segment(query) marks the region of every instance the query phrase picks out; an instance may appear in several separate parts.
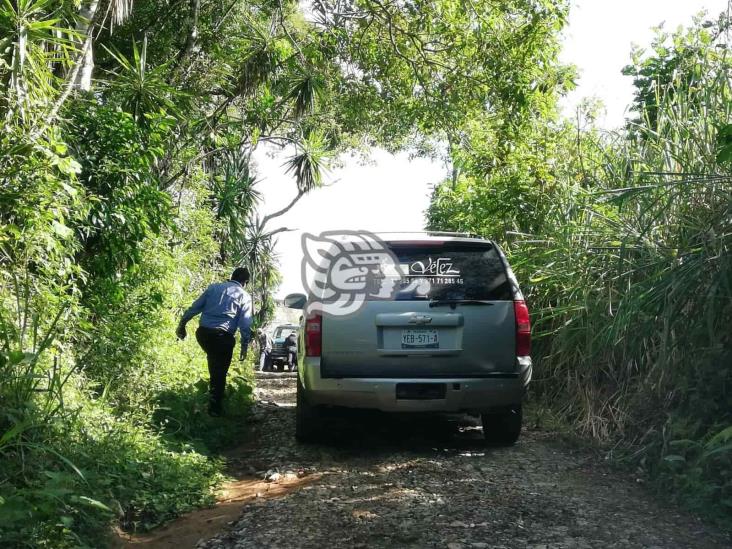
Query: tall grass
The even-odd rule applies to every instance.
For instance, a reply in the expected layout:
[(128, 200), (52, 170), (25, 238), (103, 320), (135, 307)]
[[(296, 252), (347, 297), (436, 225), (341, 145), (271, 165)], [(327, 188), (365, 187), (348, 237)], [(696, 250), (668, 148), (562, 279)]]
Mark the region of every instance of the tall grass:
[[(565, 156), (553, 158), (548, 168), (557, 179), (517, 189), (506, 185), (501, 173), (492, 173), (457, 191), (444, 186), (437, 190), (429, 213), (431, 227), (474, 231), (504, 241), (533, 312), (537, 396), (580, 433), (612, 446), (612, 455), (645, 472), (692, 507), (728, 521), (732, 513), (732, 181), (728, 135), (732, 122), (732, 92), (724, 31), (713, 36), (699, 27), (658, 43), (656, 63), (674, 70), (654, 75), (645, 61), (637, 61), (639, 88), (636, 117), (623, 132), (601, 138), (594, 132), (575, 131), (576, 141), (563, 127), (556, 131)], [(500, 197), (512, 190), (528, 207), (518, 212)], [(672, 55), (659, 53), (673, 38)], [(496, 222), (510, 230), (497, 235)]]
[[(590, 188), (574, 188), (558, 201), (547, 226), (559, 228), (548, 234), (549, 245), (540, 246), (516, 240), (510, 244), (516, 269), (535, 281), (528, 294), (534, 301), (539, 357), (539, 391), (546, 400), (563, 404), (554, 407), (583, 433), (603, 441), (620, 441), (615, 454), (650, 472), (698, 510), (711, 505), (721, 516), (732, 511), (732, 331), (732, 177), (728, 166), (716, 161), (720, 151), (719, 130), (732, 122), (729, 72), (720, 59), (702, 55), (657, 91), (652, 120), (645, 108), (599, 164), (600, 179)], [(684, 76), (690, 73), (697, 75), (691, 86)]]

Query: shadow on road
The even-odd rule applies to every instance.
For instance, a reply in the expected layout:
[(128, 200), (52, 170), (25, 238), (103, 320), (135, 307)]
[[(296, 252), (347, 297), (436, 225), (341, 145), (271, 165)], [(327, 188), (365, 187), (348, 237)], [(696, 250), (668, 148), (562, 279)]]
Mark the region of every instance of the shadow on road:
[[(341, 458), (349, 454), (368, 455), (374, 458), (399, 452), (417, 455), (432, 454), (436, 452), (478, 452), (483, 455), (497, 448), (485, 442), (479, 418), (461, 414), (429, 414), (388, 414), (370, 411), (359, 411), (343, 409), (332, 409), (325, 423), (326, 435), (321, 445), (339, 452)], [(294, 424), (294, 410), (288, 408), (287, 413), (292, 414)]]

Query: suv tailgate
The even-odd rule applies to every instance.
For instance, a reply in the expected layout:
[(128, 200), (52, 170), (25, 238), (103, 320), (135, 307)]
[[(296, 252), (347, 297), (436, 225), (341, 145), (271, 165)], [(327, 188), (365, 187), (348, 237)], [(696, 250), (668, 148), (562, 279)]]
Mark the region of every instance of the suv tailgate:
[(327, 316), (323, 318), (322, 338), (321, 377), (411, 378), (478, 377), (514, 373), (516, 366), (515, 343), (515, 325), (512, 288), (501, 256), (491, 243), (456, 242), (400, 243), (388, 243), (406, 276), (398, 282), (400, 289), (392, 300), (368, 300), (357, 313), (343, 317)]

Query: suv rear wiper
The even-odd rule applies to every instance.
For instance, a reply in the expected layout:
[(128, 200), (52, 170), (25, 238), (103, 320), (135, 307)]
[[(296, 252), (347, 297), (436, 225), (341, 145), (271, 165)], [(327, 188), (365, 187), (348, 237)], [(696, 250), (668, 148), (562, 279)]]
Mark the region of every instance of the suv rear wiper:
[(478, 305), (491, 306), (494, 304), (490, 301), (471, 299), (434, 299), (429, 302), (429, 306), (430, 308), (438, 306), (448, 305), (454, 308), (457, 304), (464, 305)]

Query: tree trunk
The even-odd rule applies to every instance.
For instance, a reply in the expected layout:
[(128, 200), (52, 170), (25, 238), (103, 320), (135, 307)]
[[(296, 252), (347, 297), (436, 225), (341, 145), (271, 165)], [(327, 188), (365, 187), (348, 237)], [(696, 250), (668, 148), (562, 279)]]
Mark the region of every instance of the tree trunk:
[[(81, 6), (79, 14), (80, 19), (75, 28), (79, 34), (80, 43), (83, 44), (89, 34), (94, 31), (94, 24), (95, 16), (99, 6), (99, 0), (93, 0)], [(81, 65), (80, 69), (74, 82), (74, 89), (88, 91), (91, 89), (91, 83), (94, 66), (93, 48), (91, 45), (84, 50), (84, 54), (80, 61)]]

